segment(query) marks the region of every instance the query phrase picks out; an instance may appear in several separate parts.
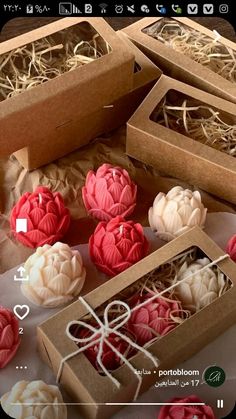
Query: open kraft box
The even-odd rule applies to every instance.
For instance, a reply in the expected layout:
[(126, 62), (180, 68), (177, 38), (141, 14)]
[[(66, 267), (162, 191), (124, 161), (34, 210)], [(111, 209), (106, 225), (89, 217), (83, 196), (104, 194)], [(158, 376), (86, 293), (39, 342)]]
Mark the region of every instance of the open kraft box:
[[(172, 368), (187, 359), (200, 350), (235, 322), (236, 316), (236, 275), (235, 264), (227, 257), (217, 264), (218, 268), (230, 282), (230, 286), (226, 292), (211, 303), (185, 320), (171, 331), (147, 347), (148, 351), (161, 360), (158, 368), (165, 369)], [(108, 405), (105, 403), (123, 403), (132, 401), (137, 387), (137, 376), (124, 364), (111, 373), (121, 384), (119, 389), (112, 383), (109, 377), (103, 376), (97, 372), (84, 354), (80, 353), (64, 363), (60, 380), (61, 385), (68, 393), (73, 402), (81, 403), (78, 408), (85, 419), (100, 418), (104, 419), (109, 417), (121, 407)], [(146, 275), (164, 265), (190, 249), (196, 251), (198, 257), (207, 257), (213, 262), (225, 254), (200, 228), (196, 227), (159, 249), (128, 269), (83, 297), (94, 310), (112, 300), (124, 299), (124, 293), (135, 287), (139, 283), (143, 284)], [(38, 329), (38, 348), (43, 359), (57, 375), (59, 370), (61, 360), (78, 349), (75, 343), (66, 336), (65, 331), (68, 323), (74, 320), (80, 320), (89, 313), (80, 300), (72, 304), (40, 325)], [(144, 375), (141, 387), (141, 394), (157, 381), (156, 368), (148, 357), (139, 352), (131, 358), (131, 362), (135, 369), (152, 371), (150, 375)]]
[(188, 105), (193, 106), (199, 105), (208, 106), (219, 113), (219, 117), (229, 123), (236, 124), (236, 104), (229, 102), (166, 76), (162, 76), (138, 109), (127, 123), (127, 134), (126, 151), (128, 155), (158, 169), (162, 174), (166, 174), (183, 180), (204, 190), (230, 202), (236, 204), (236, 158), (194, 139), (189, 136), (167, 127), (153, 120), (152, 116), (157, 109), (162, 106), (163, 101), (165, 97), (173, 98), (174, 105), (180, 105), (186, 97)]
[[(78, 147), (80, 143), (77, 134), (78, 127), (86, 131), (87, 127), (83, 121), (88, 122), (86, 118), (127, 93), (133, 88), (134, 54), (128, 46), (102, 18), (64, 18), (22, 35), (4, 42), (0, 46), (0, 55), (3, 63), (6, 57), (7, 63), (11, 63), (12, 54), (16, 54), (18, 49), (26, 45), (33, 49), (32, 44), (50, 36), (52, 41), (63, 48), (67, 48), (67, 37), (71, 37), (73, 42), (77, 39), (88, 42), (96, 38), (96, 44), (99, 48), (100, 56), (89, 62), (57, 76), (45, 82), (6, 99), (2, 96), (0, 103), (0, 122), (1, 126), (0, 141), (0, 157), (7, 156), (25, 147), (29, 148), (29, 159), (26, 150), (16, 153), (19, 159), (26, 168), (34, 168), (60, 157)], [(19, 52), (19, 61), (22, 55)], [(59, 59), (57, 54), (55, 60)], [(19, 66), (24, 65), (22, 61)]]
[[(214, 41), (217, 39), (218, 34), (190, 19), (181, 17), (182, 18), (172, 17), (171, 19), (162, 17), (158, 18), (147, 18), (142, 19), (127, 27), (121, 30), (130, 37), (130, 38), (154, 63), (160, 67), (164, 74), (179, 80), (236, 103), (236, 84), (224, 78), (207, 67), (195, 61), (186, 55), (175, 50), (171, 47), (145, 33), (146, 29), (153, 25), (160, 25), (160, 30), (167, 20), (181, 25), (185, 25), (189, 28), (199, 32), (201, 34), (205, 35)], [(236, 54), (236, 43), (220, 36), (218, 42), (223, 45), (231, 49)]]
[[(129, 92), (103, 106), (98, 110), (87, 115), (81, 119), (74, 118), (69, 124), (60, 126), (48, 132), (46, 136), (40, 140), (41, 148), (46, 149), (46, 153), (38, 153), (38, 144), (34, 143), (27, 147), (14, 153), (16, 157), (23, 167), (29, 170), (39, 167), (80, 147), (88, 143), (95, 138), (111, 131), (126, 123), (149, 92), (162, 73), (156, 65), (151, 62), (122, 32), (118, 31), (117, 35), (126, 45), (135, 58), (135, 65), (132, 86)], [(58, 143), (61, 145), (58, 150)]]

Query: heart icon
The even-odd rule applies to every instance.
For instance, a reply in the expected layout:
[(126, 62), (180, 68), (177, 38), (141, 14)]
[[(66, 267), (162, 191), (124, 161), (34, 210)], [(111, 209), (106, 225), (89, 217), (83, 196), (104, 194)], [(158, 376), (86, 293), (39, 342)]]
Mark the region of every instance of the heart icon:
[(30, 309), (28, 305), (16, 305), (13, 310), (15, 315), (16, 315), (16, 317), (20, 319), (21, 320), (22, 320), (27, 317), (30, 311)]

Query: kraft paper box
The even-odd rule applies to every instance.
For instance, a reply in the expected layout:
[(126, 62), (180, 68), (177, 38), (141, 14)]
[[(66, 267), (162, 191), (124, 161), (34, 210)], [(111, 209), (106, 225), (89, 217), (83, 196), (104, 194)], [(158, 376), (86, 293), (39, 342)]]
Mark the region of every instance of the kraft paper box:
[[(187, 26), (187, 27), (207, 36), (213, 40), (216, 40), (218, 35), (212, 31), (190, 19), (186, 18), (174, 18), (168, 19), (160, 17), (161, 18), (144, 18), (121, 30), (127, 34), (144, 53), (167, 75), (221, 97), (236, 103), (236, 84), (224, 78), (207, 67), (195, 61), (186, 55), (176, 51), (171, 47), (143, 32), (153, 24), (160, 24), (160, 28), (168, 20)], [(236, 43), (233, 42), (221, 36), (218, 42), (227, 47), (232, 49), (236, 55)]]
[[(134, 55), (130, 49), (117, 35), (109, 25), (101, 18), (65, 18), (2, 43), (0, 47), (0, 55), (9, 54), (18, 48), (49, 36), (60, 46), (67, 42), (66, 36), (77, 37), (84, 41), (90, 41), (96, 35), (96, 43), (103, 55), (91, 62), (85, 64), (14, 96), (0, 101), (0, 122), (1, 126), (0, 141), (0, 157), (6, 156), (25, 147), (32, 147), (35, 153), (45, 157), (45, 163), (48, 163), (47, 152), (54, 159), (63, 155), (66, 141), (70, 143), (67, 147), (67, 152), (72, 151), (76, 144), (76, 127), (80, 121), (130, 91), (133, 85)], [(52, 148), (55, 153), (53, 157)]]
[(41, 149), (46, 151), (46, 153), (39, 153), (37, 142), (15, 153), (16, 157), (23, 167), (29, 170), (39, 167), (60, 157), (86, 144), (93, 139), (103, 134), (105, 134), (127, 122), (137, 108), (161, 75), (161, 71), (130, 41), (126, 35), (121, 32), (117, 32), (117, 34), (127, 46), (130, 51), (135, 56), (135, 72), (133, 72), (133, 78), (131, 90), (114, 101), (107, 103), (97, 111), (90, 113), (81, 119), (76, 119), (70, 123), (48, 132), (46, 136), (40, 140)]
[[(193, 355), (233, 324), (236, 318), (236, 275), (235, 264), (227, 257), (216, 264), (219, 269), (231, 282), (231, 286), (224, 294), (180, 324), (167, 334), (146, 348), (161, 361), (158, 368), (165, 369), (172, 368)], [(66, 362), (63, 367), (60, 382), (63, 387), (68, 393), (73, 403), (82, 403), (78, 406), (84, 419), (100, 418), (104, 419), (109, 417), (120, 407), (104, 405), (111, 403), (126, 403), (132, 401), (137, 387), (137, 375), (124, 364), (111, 373), (121, 384), (119, 390), (111, 381), (109, 377), (100, 375), (95, 369), (84, 354), (80, 353)], [(223, 252), (200, 228), (196, 227), (151, 254), (133, 266), (88, 294), (84, 298), (92, 308), (96, 309), (108, 301), (123, 299), (124, 290), (128, 290), (139, 282), (143, 284), (145, 275), (176, 257), (191, 249), (195, 249), (198, 257), (208, 257), (210, 261), (215, 261), (222, 256)], [(68, 323), (74, 320), (81, 320), (88, 312), (81, 301), (77, 301), (38, 326), (38, 348), (43, 359), (53, 370), (56, 376), (62, 359), (78, 349), (77, 345), (65, 335), (65, 331)], [(140, 393), (146, 390), (157, 381), (157, 369), (149, 358), (140, 352), (131, 358), (131, 362), (135, 369), (152, 371), (150, 375), (144, 375)]]
[(162, 102), (165, 97), (169, 97), (176, 106), (181, 104), (186, 97), (188, 106), (207, 105), (214, 110), (219, 112), (219, 117), (229, 123), (236, 124), (236, 105), (230, 102), (170, 78), (166, 76), (162, 76), (127, 124), (127, 134), (126, 151), (128, 155), (147, 164), (157, 168), (161, 173), (181, 179), (187, 182), (228, 201), (236, 204), (236, 158), (191, 138), (154, 121), (152, 117), (154, 110), (161, 106)]

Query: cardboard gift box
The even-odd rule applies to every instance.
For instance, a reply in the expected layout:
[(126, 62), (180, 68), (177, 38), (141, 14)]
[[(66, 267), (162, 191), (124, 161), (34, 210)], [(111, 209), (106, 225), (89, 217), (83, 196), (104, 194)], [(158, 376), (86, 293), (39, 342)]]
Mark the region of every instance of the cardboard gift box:
[[(236, 316), (235, 300), (236, 296), (236, 274), (235, 265), (211, 239), (200, 229), (196, 227), (178, 238), (165, 245), (125, 271), (89, 293), (84, 298), (91, 308), (95, 310), (102, 305), (115, 300), (124, 299), (124, 294), (137, 288), (137, 284), (143, 285), (147, 274), (155, 270), (162, 269), (171, 260), (181, 259), (186, 252), (196, 252), (196, 257), (208, 257), (224, 276), (225, 280), (230, 281), (230, 285), (225, 293), (196, 313), (183, 321), (182, 323), (147, 347), (148, 352), (159, 359), (159, 367), (154, 367), (153, 362), (147, 356), (140, 352), (133, 356), (130, 361), (135, 370), (144, 370), (152, 372), (143, 376), (140, 390), (140, 394), (157, 381), (157, 369), (168, 369), (190, 357), (215, 338), (235, 322)], [(111, 381), (110, 377), (102, 375), (94, 368), (83, 352), (71, 357), (61, 366), (62, 359), (70, 355), (79, 348), (73, 341), (69, 339), (65, 332), (69, 322), (82, 319), (90, 311), (78, 300), (40, 325), (38, 329), (38, 348), (43, 359), (53, 370), (56, 376), (61, 372), (59, 381), (70, 396), (72, 401), (77, 403), (84, 418), (107, 418), (120, 408), (117, 404), (131, 402), (137, 390), (137, 376), (125, 363), (117, 369), (111, 372), (113, 377), (121, 383), (119, 388)]]
[[(163, 70), (164, 74), (189, 84), (236, 103), (236, 84), (224, 78), (207, 67), (195, 61), (186, 55), (175, 50), (171, 47), (145, 33), (145, 30), (152, 25), (157, 24), (163, 25), (168, 19), (162, 17), (150, 18), (146, 17), (121, 30), (133, 40), (150, 59)], [(205, 35), (214, 41), (217, 39), (219, 43), (231, 49), (236, 55), (236, 44), (233, 42), (221, 36), (220, 37), (212, 31), (190, 19), (181, 17), (181, 18), (174, 17), (170, 20), (181, 25), (185, 25), (189, 28), (199, 32), (201, 34)]]
[[(53, 159), (60, 157), (64, 154), (65, 149), (69, 152), (79, 145), (77, 138), (77, 127), (87, 122), (86, 118), (131, 90), (133, 86), (134, 54), (106, 22), (101, 18), (82, 18), (67, 18), (59, 20), (17, 37), (1, 43), (0, 48), (0, 56), (7, 56), (6, 60), (10, 60), (11, 54), (19, 48), (50, 36), (57, 45), (66, 47), (68, 33), (74, 41), (75, 37), (87, 43), (96, 38), (96, 45), (99, 46), (100, 56), (92, 61), (86, 63), (18, 94), (0, 101), (0, 122), (1, 126), (0, 141), (0, 157), (6, 156), (25, 147), (29, 147), (31, 159), (31, 145), (33, 156), (38, 155), (40, 164), (46, 163)], [(17, 156), (24, 161), (25, 151)], [(85, 124), (82, 129), (87, 130)], [(65, 148), (65, 142), (69, 143)]]
[[(14, 153), (16, 157), (23, 167), (29, 170), (39, 167), (60, 157), (86, 144), (93, 139), (99, 136), (107, 133), (126, 123), (162, 74), (159, 68), (155, 65), (130, 41), (126, 35), (118, 31), (117, 34), (126, 45), (135, 58), (135, 67), (133, 71), (133, 79), (130, 91), (124, 94), (112, 102), (108, 102), (98, 110), (90, 113), (81, 119), (76, 118), (68, 124), (60, 126), (48, 132), (40, 141), (40, 146), (42, 150), (46, 149), (46, 153), (39, 153), (38, 143), (34, 143), (27, 147)], [(55, 131), (57, 136), (55, 141)]]
[(232, 156), (191, 138), (187, 134), (185, 135), (152, 120), (154, 110), (161, 106), (162, 102), (165, 97), (173, 97), (172, 101), (175, 105), (187, 98), (189, 105), (206, 105), (218, 112), (220, 118), (232, 124), (236, 124), (236, 105), (232, 103), (173, 79), (166, 76), (162, 76), (127, 124), (127, 136), (126, 151), (129, 156), (155, 167), (164, 174), (174, 176), (228, 201), (236, 204), (236, 159)]

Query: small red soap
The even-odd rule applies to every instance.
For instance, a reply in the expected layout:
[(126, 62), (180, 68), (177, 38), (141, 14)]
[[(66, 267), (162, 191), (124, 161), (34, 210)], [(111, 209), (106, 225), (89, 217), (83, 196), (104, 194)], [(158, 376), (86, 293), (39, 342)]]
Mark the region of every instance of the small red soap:
[(70, 215), (69, 211), (65, 206), (64, 201), (60, 193), (53, 193), (46, 187), (39, 186), (33, 193), (25, 192), (11, 211), (10, 221), (11, 229), (16, 239), (25, 245), (32, 248), (36, 248), (45, 244), (49, 244), (51, 245), (58, 241), (60, 241), (67, 231), (70, 224)]
[(236, 262), (236, 235), (233, 235), (228, 242), (227, 246), (226, 251), (229, 255), (231, 259), (235, 262)]
[(130, 318), (127, 324), (127, 330), (135, 336), (136, 342), (140, 345), (144, 345), (156, 337), (165, 335), (179, 324), (173, 319), (176, 318), (181, 317), (183, 310), (179, 301), (173, 300), (161, 296), (149, 301), (148, 300), (153, 297), (153, 294), (149, 293), (142, 295), (137, 295), (131, 300), (130, 305), (133, 308), (141, 304), (146, 302), (146, 304), (139, 308), (133, 310)]
[[(115, 370), (123, 364), (122, 359), (114, 352), (110, 346), (109, 347), (105, 341), (102, 348), (103, 350), (101, 360), (103, 364), (107, 370), (111, 371)], [(120, 353), (127, 359), (134, 355), (135, 353), (134, 349), (125, 341), (114, 333), (111, 333), (107, 338), (108, 342)], [(84, 353), (87, 357), (93, 366), (95, 367), (99, 372), (101, 368), (97, 360), (99, 345), (96, 343), (84, 351)], [(83, 329), (79, 334), (79, 338), (88, 338), (90, 335), (90, 331)], [(95, 341), (99, 338), (99, 334), (96, 334), (93, 339)]]
[(191, 395), (186, 397), (180, 398), (182, 397), (177, 397), (167, 401), (165, 406), (161, 407), (160, 411), (156, 419), (212, 419), (216, 419), (213, 411), (211, 407), (206, 404), (199, 405), (199, 403), (204, 403), (197, 395)]
[(4, 307), (0, 306), (0, 368), (4, 368), (12, 359), (15, 355), (18, 349), (20, 344), (19, 329), (19, 323), (16, 317), (12, 311)]
[(99, 270), (110, 276), (115, 276), (131, 266), (147, 255), (149, 247), (148, 242), (144, 234), (141, 224), (130, 221), (126, 221), (121, 217), (118, 216), (108, 222), (100, 222), (89, 240), (89, 248), (91, 259)]
[(97, 172), (89, 171), (87, 175), (85, 185), (82, 190), (83, 202), (89, 214), (95, 218), (102, 221), (108, 221), (117, 216), (128, 217), (133, 211), (136, 204), (137, 186), (131, 179), (127, 171), (123, 168), (105, 163), (98, 168)]

